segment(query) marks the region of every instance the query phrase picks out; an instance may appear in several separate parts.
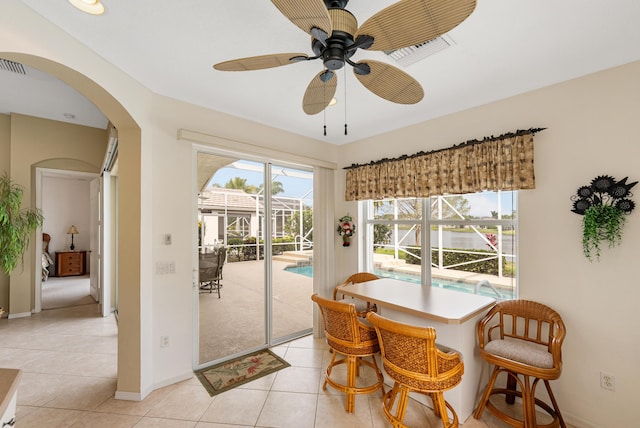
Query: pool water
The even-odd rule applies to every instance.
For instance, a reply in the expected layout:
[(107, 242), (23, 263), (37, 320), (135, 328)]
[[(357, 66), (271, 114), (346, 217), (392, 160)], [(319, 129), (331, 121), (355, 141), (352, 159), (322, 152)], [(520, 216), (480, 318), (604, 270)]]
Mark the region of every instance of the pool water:
[[(474, 284), (441, 279), (435, 278), (432, 282), (432, 286), (447, 289), (469, 293), (474, 293)], [(374, 273), (380, 277), (396, 279), (419, 284), (421, 280), (419, 276), (398, 272), (386, 271), (375, 269)], [(309, 277), (313, 277), (313, 266), (309, 265), (310, 266), (292, 266), (284, 268), (286, 271), (302, 275)], [(491, 290), (486, 290), (481, 289), (478, 294), (490, 297), (497, 297)]]

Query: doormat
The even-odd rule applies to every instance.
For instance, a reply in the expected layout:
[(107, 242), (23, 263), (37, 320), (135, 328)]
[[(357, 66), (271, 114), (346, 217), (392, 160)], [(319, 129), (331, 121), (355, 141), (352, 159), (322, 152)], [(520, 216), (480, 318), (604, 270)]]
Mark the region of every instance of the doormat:
[(238, 386), (275, 372), (283, 368), (289, 367), (290, 364), (267, 349), (266, 349), (209, 367), (195, 372), (197, 377), (211, 396), (213, 396)]

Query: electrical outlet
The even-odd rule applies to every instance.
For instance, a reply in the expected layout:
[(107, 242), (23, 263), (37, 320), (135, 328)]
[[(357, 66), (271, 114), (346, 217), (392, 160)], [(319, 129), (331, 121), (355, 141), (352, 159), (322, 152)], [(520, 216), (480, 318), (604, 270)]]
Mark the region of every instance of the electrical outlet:
[(609, 373), (603, 372), (601, 370), (600, 375), (600, 383), (602, 388), (607, 389), (613, 391), (615, 391), (615, 376)]
[(169, 337), (167, 336), (161, 336), (160, 346), (161, 348), (165, 348), (169, 346)]

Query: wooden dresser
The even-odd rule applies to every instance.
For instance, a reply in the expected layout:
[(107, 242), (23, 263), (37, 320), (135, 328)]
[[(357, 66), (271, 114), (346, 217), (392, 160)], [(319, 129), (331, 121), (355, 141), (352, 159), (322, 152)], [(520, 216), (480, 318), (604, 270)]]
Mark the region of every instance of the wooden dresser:
[(70, 251), (66, 252), (56, 252), (56, 275), (60, 277), (86, 274), (86, 251)]

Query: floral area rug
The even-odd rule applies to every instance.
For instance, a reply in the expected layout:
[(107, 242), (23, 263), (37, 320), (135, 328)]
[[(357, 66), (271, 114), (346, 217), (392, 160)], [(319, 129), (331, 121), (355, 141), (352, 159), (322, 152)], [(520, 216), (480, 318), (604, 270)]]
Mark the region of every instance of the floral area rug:
[(259, 351), (210, 367), (195, 372), (197, 377), (211, 396), (215, 395), (272, 373), (291, 365), (267, 349)]

